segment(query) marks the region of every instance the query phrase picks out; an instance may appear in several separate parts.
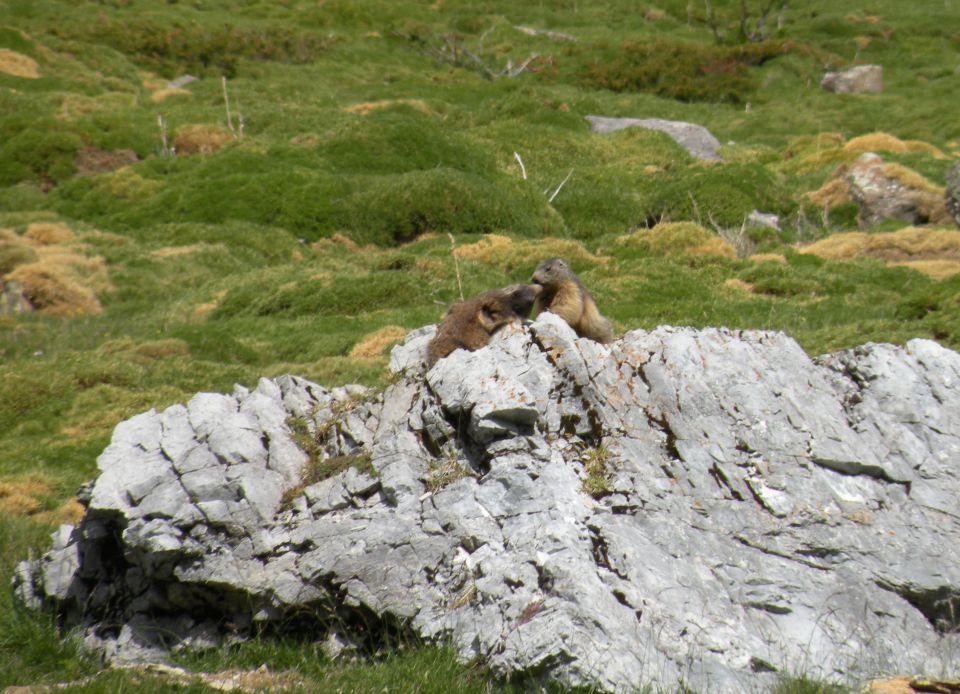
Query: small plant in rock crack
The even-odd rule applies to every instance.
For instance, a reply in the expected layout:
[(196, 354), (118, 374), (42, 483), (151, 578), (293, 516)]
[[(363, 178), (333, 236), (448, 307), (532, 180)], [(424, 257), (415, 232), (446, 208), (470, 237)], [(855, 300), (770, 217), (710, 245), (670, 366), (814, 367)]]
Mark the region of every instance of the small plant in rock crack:
[(476, 476), (472, 470), (459, 462), (455, 451), (450, 451), (441, 457), (432, 459), (425, 480), (426, 485), (431, 494), (439, 491), (455, 481), (468, 476)]
[(288, 508), (294, 499), (301, 494), (306, 487), (336, 475), (351, 467), (371, 476), (377, 476), (378, 472), (372, 464), (370, 452), (363, 452), (333, 456), (327, 456), (322, 442), (329, 430), (329, 426), (312, 431), (308, 420), (304, 417), (290, 417), (286, 422), (291, 431), (294, 442), (306, 455), (308, 459), (301, 471), (300, 483), (286, 491), (283, 497), (281, 508)]
[(582, 489), (596, 500), (612, 491), (609, 475), (608, 465), (611, 458), (610, 452), (602, 446), (585, 450), (581, 457), (586, 476), (582, 483)]

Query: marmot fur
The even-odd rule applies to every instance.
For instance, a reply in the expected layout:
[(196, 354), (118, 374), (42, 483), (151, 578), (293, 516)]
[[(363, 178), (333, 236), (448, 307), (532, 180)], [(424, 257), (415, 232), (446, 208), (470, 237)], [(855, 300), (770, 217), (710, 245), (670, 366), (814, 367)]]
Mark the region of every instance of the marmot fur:
[(566, 261), (561, 258), (551, 258), (540, 263), (533, 273), (532, 282), (542, 288), (534, 303), (537, 313), (544, 310), (549, 311), (563, 318), (579, 335), (601, 343), (610, 343), (614, 338), (611, 322), (599, 313), (595, 302), (578, 277), (570, 268)]
[(518, 319), (527, 318), (541, 289), (538, 285), (515, 284), (501, 289), (492, 290), (450, 307), (443, 319), (434, 338), (428, 343), (427, 358), (428, 367), (460, 347), (472, 351), (487, 345), (492, 334), (501, 327)]

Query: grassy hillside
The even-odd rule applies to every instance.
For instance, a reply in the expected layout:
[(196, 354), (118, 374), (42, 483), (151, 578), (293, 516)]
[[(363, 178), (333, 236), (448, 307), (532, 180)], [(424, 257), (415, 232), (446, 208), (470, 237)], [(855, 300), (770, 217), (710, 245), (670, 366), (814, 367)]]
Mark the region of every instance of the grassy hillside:
[[(855, 236), (857, 207), (822, 190), (837, 168), (869, 149), (906, 168), (935, 191), (960, 153), (960, 0), (792, 3), (766, 17), (756, 39), (763, 1), (749, 0), (743, 25), (737, 1), (577, 2), (306, 0), (0, 0), (0, 278), (21, 285), (38, 310), (27, 315), (0, 315), (0, 557), (2, 578), (59, 523), (77, 519), (76, 486), (95, 474), (95, 460), (117, 422), (138, 412), (288, 371), (331, 385), (385, 383), (388, 347), (410, 329), (438, 320), (449, 303), (472, 293), (528, 279), (539, 259), (567, 256), (620, 332), (665, 323), (785, 330), (813, 355), (862, 343), (927, 337), (960, 347), (960, 234), (955, 227), (904, 229), (894, 222)], [(5, 597), (0, 602), (0, 685), (73, 678), (95, 672), (43, 617), (19, 613)], [(723, 162), (701, 163), (663, 134), (633, 129), (606, 135), (590, 134), (585, 115), (683, 119), (706, 126), (723, 142)], [(884, 65), (883, 93), (840, 96), (819, 89), (823, 71), (867, 63)], [(390, 672), (437, 670), (436, 683), (411, 679), (408, 689), (445, 690), (454, 669), (448, 654), (427, 652)], [(266, 646), (259, 658), (317, 678), (310, 649)], [(754, 209), (780, 215), (781, 231), (740, 228)], [(223, 655), (195, 667), (233, 667)], [(426, 669), (416, 658), (436, 658), (443, 665)], [(346, 692), (384, 685), (343, 684)]]

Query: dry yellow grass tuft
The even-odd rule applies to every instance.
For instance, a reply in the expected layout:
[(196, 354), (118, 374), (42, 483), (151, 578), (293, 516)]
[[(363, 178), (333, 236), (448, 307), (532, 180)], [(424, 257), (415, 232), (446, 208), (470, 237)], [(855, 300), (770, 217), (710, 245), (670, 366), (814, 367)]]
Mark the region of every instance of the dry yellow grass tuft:
[(34, 223), (29, 225), (23, 235), (23, 238), (45, 246), (68, 243), (75, 239), (75, 235), (71, 229), (65, 224), (61, 222), (54, 223)]
[(32, 476), (15, 481), (0, 482), (0, 514), (23, 516), (36, 514), (43, 508), (42, 497), (51, 495), (54, 491), (51, 484), (39, 476)]
[(344, 108), (346, 112), (363, 116), (369, 115), (373, 111), (398, 105), (407, 105), (427, 115), (436, 115), (426, 102), (420, 99), (404, 99), (388, 99), (371, 102), (364, 102), (355, 104)]
[(40, 522), (58, 526), (64, 524), (77, 525), (82, 518), (86, 510), (84, 506), (75, 499), (69, 499), (58, 508), (50, 511), (40, 512), (35, 515), (35, 519)]
[(388, 325), (362, 338), (351, 350), (350, 358), (368, 359), (382, 356), (386, 348), (401, 341), (409, 332), (409, 328), (393, 325)]
[(223, 290), (216, 293), (212, 301), (201, 303), (194, 308), (193, 315), (197, 318), (202, 318), (217, 308), (219, 302), (227, 294), (226, 290)]
[(7, 279), (22, 283), (23, 294), (32, 306), (44, 314), (63, 317), (73, 317), (98, 314), (103, 310), (95, 294), (89, 287), (83, 285), (74, 277), (58, 268), (47, 266), (42, 261), (19, 266), (8, 274)]
[(829, 260), (848, 260), (858, 257), (871, 257), (881, 259), (891, 265), (911, 267), (926, 274), (935, 279), (952, 276), (960, 265), (960, 231), (948, 229), (937, 229), (908, 227), (894, 232), (870, 234), (859, 232), (836, 234), (800, 249), (800, 253), (810, 253)]
[(776, 253), (760, 253), (749, 256), (749, 260), (760, 263), (767, 262), (774, 262), (782, 264), (786, 264), (786, 259), (784, 255)]
[(317, 252), (322, 253), (330, 252), (340, 250), (346, 250), (350, 252), (367, 254), (379, 252), (380, 249), (371, 244), (361, 247), (354, 241), (347, 236), (341, 233), (335, 233), (331, 237), (319, 239), (311, 245), (311, 249)]
[(32, 79), (38, 79), (40, 75), (39, 67), (36, 61), (27, 56), (5, 48), (0, 48), (0, 72), (17, 77)]
[(924, 274), (935, 280), (942, 280), (960, 274), (960, 261), (956, 260), (913, 260), (915, 261), (892, 262), (889, 265), (906, 267), (915, 270)]
[(190, 245), (163, 247), (151, 251), (150, 255), (157, 258), (164, 258), (177, 257), (205, 252), (210, 252), (223, 253), (228, 252), (225, 244), (220, 243), (214, 244), (200, 243)]
[(723, 286), (738, 292), (749, 293), (753, 293), (754, 289), (753, 285), (745, 281), (738, 278), (731, 278), (724, 281)]
[(846, 150), (859, 153), (866, 152), (889, 152), (896, 153), (925, 152), (937, 159), (948, 159), (947, 155), (935, 146), (929, 143), (917, 140), (911, 140), (905, 141), (887, 133), (881, 132), (875, 132), (850, 139), (844, 146)]
[(834, 234), (797, 250), (801, 253), (809, 253), (825, 259), (834, 260), (849, 260), (863, 255), (869, 241), (869, 235), (864, 232), (850, 232)]
[(518, 268), (528, 266), (531, 272), (539, 261), (552, 257), (562, 257), (569, 261), (584, 261), (605, 266), (609, 258), (591, 253), (579, 241), (553, 238), (545, 238), (534, 241), (515, 241), (507, 237), (495, 234), (487, 234), (479, 242), (457, 247), (453, 253), (459, 258), (496, 267), (507, 274)]
[(220, 126), (197, 124), (180, 127), (174, 135), (172, 145), (178, 155), (211, 154), (217, 151), (234, 139), (233, 134)]
[(175, 87), (173, 88), (161, 88), (151, 94), (151, 100), (155, 103), (161, 103), (170, 97), (189, 96), (193, 94), (185, 88)]
[(827, 180), (818, 190), (805, 193), (803, 196), (819, 207), (829, 209), (841, 205), (850, 201), (850, 188), (848, 183), (840, 177), (836, 177)]
[(664, 222), (650, 229), (644, 229), (616, 238), (616, 243), (620, 245), (646, 246), (653, 255), (667, 255), (677, 253), (701, 255), (718, 255), (726, 257), (736, 257), (735, 249), (728, 243), (704, 227), (693, 222)]

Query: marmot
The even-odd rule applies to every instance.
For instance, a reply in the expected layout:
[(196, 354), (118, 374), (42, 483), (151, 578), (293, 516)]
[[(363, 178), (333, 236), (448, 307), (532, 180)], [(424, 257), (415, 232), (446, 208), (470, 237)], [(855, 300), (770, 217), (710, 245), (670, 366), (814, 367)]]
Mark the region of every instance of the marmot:
[(560, 258), (551, 258), (540, 263), (533, 273), (532, 282), (542, 288), (534, 303), (537, 313), (547, 310), (563, 318), (579, 335), (601, 343), (610, 343), (614, 338), (611, 322), (599, 313), (595, 302), (578, 277), (570, 268), (566, 261)]
[(501, 289), (492, 290), (450, 307), (443, 319), (434, 338), (428, 343), (427, 358), (428, 367), (457, 349), (462, 348), (472, 351), (487, 345), (492, 334), (501, 327), (517, 319), (527, 318), (541, 289), (538, 285), (515, 284)]

